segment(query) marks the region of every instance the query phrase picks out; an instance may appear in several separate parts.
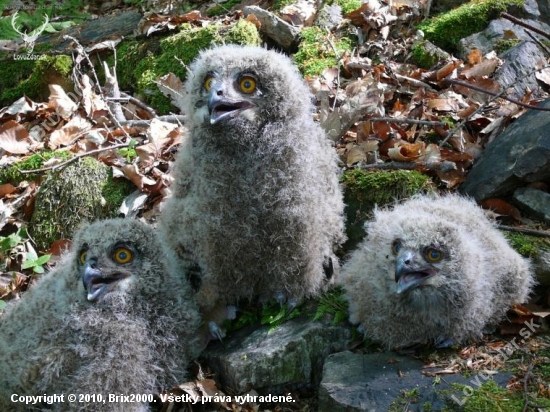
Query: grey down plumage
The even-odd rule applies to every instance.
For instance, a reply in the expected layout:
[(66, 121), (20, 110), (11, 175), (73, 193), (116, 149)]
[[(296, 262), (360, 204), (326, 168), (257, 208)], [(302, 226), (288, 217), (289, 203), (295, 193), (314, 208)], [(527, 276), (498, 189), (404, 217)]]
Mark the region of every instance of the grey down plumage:
[(533, 284), (532, 270), (529, 263), (510, 247), (504, 237), (474, 202), (458, 195), (436, 196), (417, 196), (397, 206), (392, 210), (377, 210), (373, 221), (367, 224), (367, 238), (353, 254), (343, 270), (342, 281), (349, 306), (351, 323), (361, 323), (366, 336), (390, 348), (422, 343), (441, 345), (452, 342), (458, 343), (480, 338), (485, 326), (495, 326), (513, 304), (525, 302)]
[(199, 318), (193, 294), (182, 272), (175, 266), (175, 258), (150, 227), (136, 220), (126, 219), (112, 219), (94, 223), (80, 229), (74, 239), (72, 249), (52, 271), (45, 275), (23, 295), (21, 299), (10, 304), (0, 319), (0, 410), (23, 410), (23, 404), (10, 402), (10, 394), (28, 395), (65, 394), (65, 403), (51, 406), (58, 410), (147, 411), (147, 403), (68, 403), (67, 394), (155, 394), (185, 380), (188, 363), (199, 354), (198, 334)]
[(344, 240), (343, 203), (335, 151), (319, 125), (312, 118), (313, 108), (309, 89), (290, 59), (279, 53), (262, 48), (227, 45), (203, 51), (190, 68), (186, 84), (185, 113), (189, 134), (182, 146), (174, 167), (173, 196), (168, 199), (161, 212), (160, 222), (169, 242), (187, 265), (197, 264), (201, 269), (202, 283), (198, 296), (199, 304), (207, 311), (218, 304), (234, 304), (243, 298), (270, 298), (274, 296), (297, 300), (319, 292), (325, 281), (324, 268), (338, 265), (332, 250)]

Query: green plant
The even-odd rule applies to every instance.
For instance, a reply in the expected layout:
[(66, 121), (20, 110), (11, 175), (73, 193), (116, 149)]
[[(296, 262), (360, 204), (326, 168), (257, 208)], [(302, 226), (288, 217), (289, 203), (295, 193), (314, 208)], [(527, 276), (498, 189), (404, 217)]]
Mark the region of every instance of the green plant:
[(292, 319), (297, 317), (301, 314), (299, 308), (290, 308), (286, 305), (280, 305), (277, 301), (272, 301), (272, 304), (264, 306), (262, 310), (261, 321), (261, 325), (269, 325), (269, 331), (273, 330), (282, 324)]
[(47, 263), (51, 259), (51, 254), (46, 254), (39, 257), (34, 251), (30, 251), (25, 254), (25, 261), (22, 266), (22, 269), (32, 269), (34, 273), (41, 274), (45, 272), (43, 265)]
[(328, 315), (333, 317), (332, 323), (335, 325), (345, 320), (348, 316), (348, 304), (344, 297), (344, 293), (342, 287), (337, 287), (328, 291), (319, 298), (317, 308), (313, 318), (316, 321)]

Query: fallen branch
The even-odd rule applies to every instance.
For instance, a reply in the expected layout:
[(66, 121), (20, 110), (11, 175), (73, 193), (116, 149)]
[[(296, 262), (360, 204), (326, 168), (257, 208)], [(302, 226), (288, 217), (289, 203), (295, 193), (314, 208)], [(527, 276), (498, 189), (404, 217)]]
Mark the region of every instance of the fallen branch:
[(22, 174), (40, 173), (45, 171), (54, 170), (65, 166), (81, 158), (99, 153), (106, 151), (125, 147), (129, 147), (129, 143), (121, 143), (109, 147), (96, 149), (91, 151), (75, 155), (75, 156), (68, 160), (54, 165), (38, 169), (28, 170), (23, 170), (17, 169)]
[(541, 237), (546, 237), (550, 238), (550, 232), (540, 230), (525, 228), (516, 227), (504, 225), (498, 225), (497, 227), (500, 229), (513, 232), (517, 232)]

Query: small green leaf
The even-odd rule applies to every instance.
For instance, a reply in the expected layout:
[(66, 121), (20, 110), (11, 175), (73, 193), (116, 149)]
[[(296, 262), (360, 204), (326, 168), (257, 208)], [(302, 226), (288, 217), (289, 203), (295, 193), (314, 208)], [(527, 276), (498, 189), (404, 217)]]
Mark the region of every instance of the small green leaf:
[(40, 265), (41, 266), (49, 261), (51, 257), (51, 254), (47, 254), (41, 256), (36, 259), (36, 265)]
[(3, 310), (7, 305), (7, 303), (5, 301), (1, 300), (0, 301), (0, 310)]
[(33, 272), (39, 274), (43, 274), (45, 271), (43, 267), (41, 266), (34, 266), (33, 268)]

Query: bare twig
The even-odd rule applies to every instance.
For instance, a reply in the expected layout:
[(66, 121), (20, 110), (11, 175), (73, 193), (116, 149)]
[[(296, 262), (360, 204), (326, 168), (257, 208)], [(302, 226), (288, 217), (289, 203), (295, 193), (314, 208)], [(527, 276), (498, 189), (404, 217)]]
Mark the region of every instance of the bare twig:
[(513, 232), (517, 232), (541, 237), (546, 237), (550, 238), (550, 232), (546, 231), (539, 230), (526, 228), (517, 227), (504, 225), (498, 225), (497, 227), (500, 229)]
[(54, 170), (65, 166), (81, 158), (99, 153), (106, 151), (125, 147), (129, 146), (129, 142), (127, 143), (122, 143), (111, 146), (105, 148), (101, 148), (93, 150), (88, 152), (82, 153), (76, 155), (70, 159), (61, 163), (57, 164), (47, 167), (39, 169), (27, 170), (23, 170), (17, 169), (22, 174), (40, 173), (45, 171)]
[(534, 364), (532, 359), (528, 366), (527, 370), (524, 376), (523, 389), (524, 406), (522, 410), (522, 412), (526, 412), (528, 407), (530, 403), (528, 397), (528, 382), (530, 378)]
[(398, 119), (386, 117), (375, 117), (367, 119), (374, 122), (402, 123), (411, 124), (417, 124), (429, 126), (444, 126), (447, 124), (444, 122), (436, 121), (432, 121), (404, 118), (406, 119)]
[(531, 25), (505, 12), (503, 12), (502, 14), (501, 12), (501, 17), (509, 20), (514, 23), (524, 27), (549, 39), (550, 39), (550, 33), (547, 32)]
[(498, 96), (519, 106), (524, 107), (530, 109), (542, 111), (550, 111), (550, 108), (536, 106), (527, 104), (515, 99), (502, 95), (502, 92), (497, 93), (469, 83), (467, 82), (456, 79), (446, 79), (447, 82), (457, 85), (465, 87), (493, 96)]

